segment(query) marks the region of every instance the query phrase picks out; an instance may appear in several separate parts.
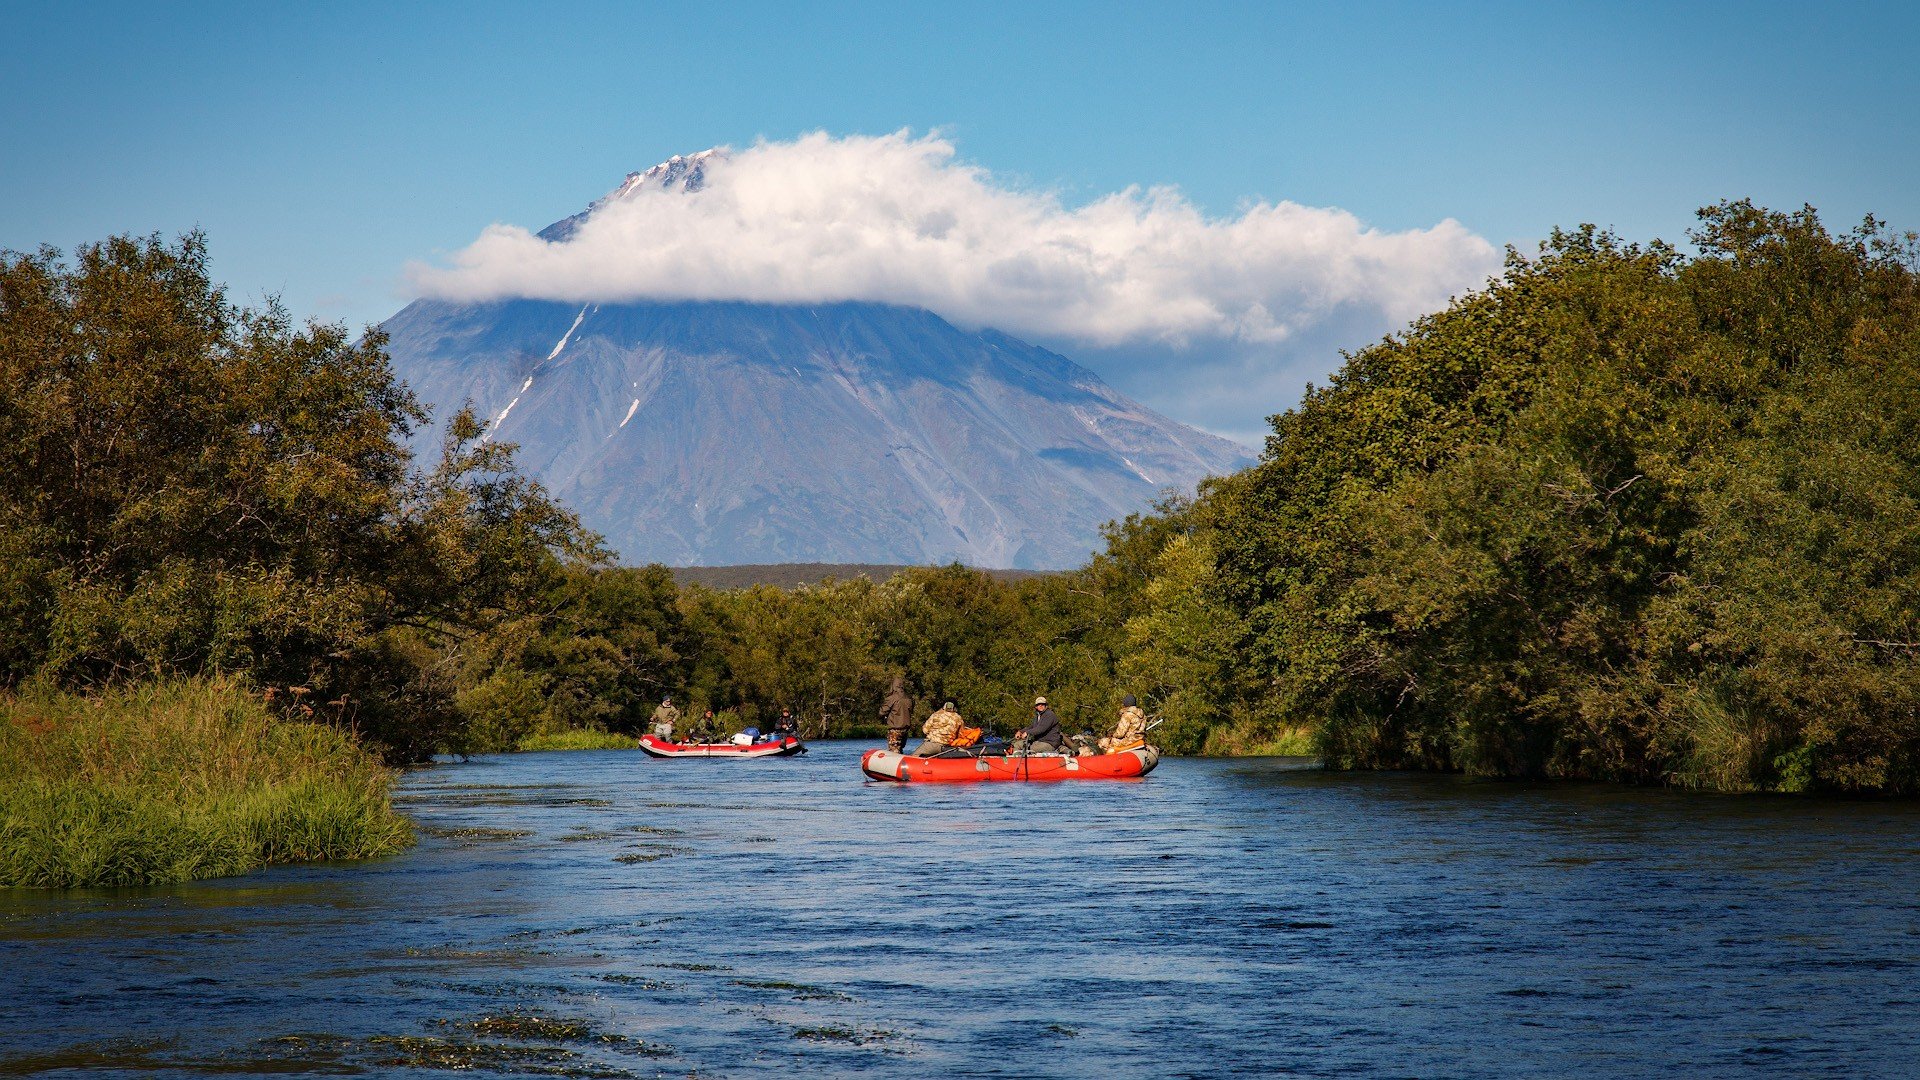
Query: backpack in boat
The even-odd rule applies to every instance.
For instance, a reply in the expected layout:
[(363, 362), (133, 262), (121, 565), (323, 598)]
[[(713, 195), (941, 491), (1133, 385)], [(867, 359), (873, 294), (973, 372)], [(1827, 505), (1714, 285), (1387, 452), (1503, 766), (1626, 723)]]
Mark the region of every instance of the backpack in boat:
[(961, 748), (973, 746), (980, 741), (983, 734), (982, 728), (962, 726), (957, 731), (947, 746)]

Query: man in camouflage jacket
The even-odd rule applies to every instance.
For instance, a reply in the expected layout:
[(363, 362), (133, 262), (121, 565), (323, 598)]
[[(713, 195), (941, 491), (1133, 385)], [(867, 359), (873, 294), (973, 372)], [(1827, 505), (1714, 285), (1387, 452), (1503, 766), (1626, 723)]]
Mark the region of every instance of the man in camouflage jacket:
[(925, 721), (923, 728), (925, 739), (912, 753), (913, 757), (932, 757), (947, 749), (964, 723), (953, 702), (948, 701)]
[(1134, 695), (1129, 694), (1124, 697), (1118, 721), (1112, 735), (1099, 741), (1099, 747), (1103, 752), (1143, 741), (1147, 722), (1145, 713), (1138, 705)]

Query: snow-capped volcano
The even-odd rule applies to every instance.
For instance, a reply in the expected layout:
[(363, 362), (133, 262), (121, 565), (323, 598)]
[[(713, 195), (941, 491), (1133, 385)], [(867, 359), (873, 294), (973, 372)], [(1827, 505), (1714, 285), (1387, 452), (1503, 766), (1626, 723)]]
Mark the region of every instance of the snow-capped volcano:
[[(442, 417), (470, 400), (489, 425), (489, 437), (521, 444), (520, 460), (631, 563), (658, 561), (676, 565), (794, 562), (920, 563), (958, 561), (989, 567), (1056, 569), (1078, 565), (1099, 545), (1101, 524), (1147, 507), (1154, 496), (1248, 464), (1246, 448), (1169, 420), (1128, 399), (1067, 358), (991, 329), (967, 331), (924, 309), (869, 302), (805, 304), (656, 300), (612, 304), (509, 298), (474, 303), (423, 298), (385, 322), (395, 369)], [(634, 173), (600, 201), (538, 234), (564, 245), (590, 216), (616, 201), (655, 191), (698, 192), (724, 151), (708, 150)]]
[(726, 158), (726, 150), (716, 147), (690, 155), (676, 155), (644, 171), (628, 173), (620, 185), (579, 213), (551, 224), (537, 234), (541, 239), (553, 242), (563, 242), (571, 238), (582, 223), (604, 207), (643, 190), (652, 190), (692, 192), (700, 190), (706, 179), (706, 167), (709, 162)]

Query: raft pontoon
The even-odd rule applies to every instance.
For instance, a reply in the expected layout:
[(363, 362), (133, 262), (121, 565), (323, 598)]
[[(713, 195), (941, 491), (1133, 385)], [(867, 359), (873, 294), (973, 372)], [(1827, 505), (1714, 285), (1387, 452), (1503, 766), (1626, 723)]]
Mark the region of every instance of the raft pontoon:
[(1050, 781), (1134, 778), (1144, 776), (1157, 765), (1160, 754), (1151, 746), (1141, 745), (1120, 751), (1076, 757), (1062, 755), (915, 757), (884, 750), (872, 750), (863, 755), (860, 768), (871, 779), (894, 782), (962, 783), (988, 781)]

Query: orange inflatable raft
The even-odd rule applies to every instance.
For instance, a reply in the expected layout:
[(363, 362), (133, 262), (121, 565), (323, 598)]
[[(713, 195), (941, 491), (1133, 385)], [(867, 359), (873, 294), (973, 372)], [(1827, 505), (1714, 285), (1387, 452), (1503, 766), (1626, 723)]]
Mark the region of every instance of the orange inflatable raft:
[(872, 750), (863, 755), (861, 768), (871, 779), (894, 782), (963, 783), (989, 781), (1051, 781), (1131, 778), (1144, 776), (1158, 764), (1159, 754), (1152, 746), (1141, 745), (1126, 750), (1079, 757), (1055, 756), (1000, 756), (920, 758), (883, 750)]

